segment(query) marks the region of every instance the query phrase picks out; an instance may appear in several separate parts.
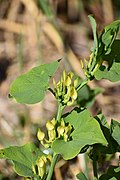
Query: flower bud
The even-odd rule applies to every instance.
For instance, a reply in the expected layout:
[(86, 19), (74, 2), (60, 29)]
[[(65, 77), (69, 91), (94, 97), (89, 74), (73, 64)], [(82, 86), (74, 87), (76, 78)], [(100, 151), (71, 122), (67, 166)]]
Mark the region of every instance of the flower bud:
[(49, 142), (51, 142), (55, 140), (56, 136), (56, 132), (53, 128), (53, 130), (48, 130)]
[(54, 117), (51, 121), (51, 122), (53, 125), (54, 127), (56, 125), (56, 121)]
[(74, 100), (78, 99), (77, 98), (77, 92), (74, 87), (72, 87), (71, 91), (70, 95), (71, 93), (71, 98)]
[(37, 136), (38, 140), (41, 141), (44, 139), (45, 135), (44, 131), (43, 133), (40, 129), (38, 129)]
[(72, 99), (71, 101), (67, 102), (67, 106), (72, 106), (74, 104), (74, 100)]
[(72, 79), (74, 75), (74, 73), (70, 71), (68, 74), (68, 76)]
[(45, 156), (44, 155), (42, 156), (38, 159), (36, 163), (38, 167), (38, 175), (42, 178), (43, 178), (45, 173), (46, 173), (46, 163), (47, 161)]
[(70, 77), (68, 75), (65, 81), (65, 85), (68, 86), (70, 86), (71, 82), (72, 82)]
[(48, 130), (53, 130), (54, 129), (54, 125), (49, 121), (47, 121), (46, 126), (47, 130), (50, 131)]
[(69, 123), (68, 126), (65, 127), (64, 137), (64, 141), (67, 142), (69, 140), (69, 136), (71, 132), (72, 128), (72, 127)]
[(61, 135), (62, 137), (64, 134), (64, 130), (65, 130), (63, 126), (59, 126), (57, 129), (59, 139)]
[(76, 78), (74, 81), (74, 87), (76, 88), (79, 84), (79, 78)]
[(50, 153), (49, 155), (48, 153), (47, 158), (49, 161), (50, 163), (52, 161), (52, 157)]
[(65, 127), (65, 123), (63, 117), (61, 120), (61, 126)]
[(64, 69), (63, 74), (63, 81), (65, 82), (67, 75), (66, 71)]

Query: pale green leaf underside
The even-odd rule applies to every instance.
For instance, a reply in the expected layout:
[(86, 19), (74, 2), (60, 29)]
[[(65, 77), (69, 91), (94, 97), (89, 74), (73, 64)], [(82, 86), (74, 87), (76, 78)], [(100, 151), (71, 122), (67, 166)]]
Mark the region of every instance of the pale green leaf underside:
[(12, 160), (14, 164), (14, 168), (17, 174), (18, 174), (22, 176), (34, 176), (32, 169), (32, 165), (34, 165), (39, 155), (40, 157), (43, 153), (32, 143), (29, 143), (23, 146), (13, 146), (0, 150), (0, 158), (11, 160)]
[(107, 144), (107, 142), (100, 128), (100, 126), (96, 119), (90, 116), (90, 114), (88, 110), (85, 110), (81, 112), (78, 112), (74, 110), (73, 112), (66, 117), (65, 116), (65, 121), (70, 123), (74, 128), (74, 130), (72, 134), (71, 133), (72, 139), (73, 140), (66, 142), (63, 141), (65, 140), (58, 140), (54, 141), (52, 148), (55, 152), (62, 155), (64, 159), (71, 159), (77, 155), (85, 145), (91, 145), (97, 143), (101, 143), (105, 145)]
[(45, 92), (48, 89), (49, 85), (49, 80), (54, 73), (58, 67), (58, 61), (48, 64), (44, 64), (39, 66), (32, 69), (28, 72), (18, 77), (12, 84), (10, 88), (10, 96), (11, 96), (16, 99), (17, 102), (27, 104), (32, 104), (40, 102), (44, 98)]
[(97, 80), (103, 79), (107, 79), (113, 82), (115, 82), (120, 81), (120, 40), (115, 40), (111, 48), (111, 52), (107, 55), (102, 58), (109, 64), (106, 66), (102, 65), (98, 68), (100, 69), (97, 69), (94, 75)]
[(96, 22), (94, 18), (92, 17), (94, 16), (89, 15), (88, 17), (90, 21), (92, 27), (94, 39), (94, 44), (95, 48), (94, 46), (95, 49), (98, 48), (98, 41), (96, 27)]
[(108, 69), (104, 66), (101, 66), (95, 73), (95, 78), (98, 80), (103, 79), (107, 79), (113, 82), (116, 82), (120, 80), (120, 63), (114, 63), (111, 68), (110, 70), (106, 70)]
[(120, 20), (115, 20), (117, 21), (114, 21), (110, 24), (105, 27), (103, 32), (102, 35), (102, 41), (105, 45), (105, 49), (108, 50), (112, 44), (116, 37), (120, 26)]

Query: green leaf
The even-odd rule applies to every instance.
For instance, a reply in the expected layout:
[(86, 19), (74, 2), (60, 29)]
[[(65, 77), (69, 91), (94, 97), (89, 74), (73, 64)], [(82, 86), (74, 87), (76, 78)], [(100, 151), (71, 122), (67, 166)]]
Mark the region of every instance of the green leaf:
[(106, 26), (105, 27), (101, 36), (102, 42), (105, 46), (106, 55), (107, 53), (108, 55), (111, 50), (111, 46), (115, 39), (117, 35), (120, 25), (120, 20), (116, 20), (118, 21), (114, 21), (110, 24)]
[(33, 164), (34, 166), (38, 157), (39, 156), (43, 155), (42, 151), (38, 148), (32, 143), (28, 143), (23, 146), (13, 146), (0, 150), (0, 158), (6, 159), (8, 160), (12, 160), (14, 165), (14, 168), (17, 174), (18, 174), (25, 177), (30, 177), (32, 176), (33, 178), (34, 174), (32, 168)]
[(54, 73), (58, 67), (59, 63), (58, 61), (48, 64), (44, 64), (39, 66), (32, 69), (28, 72), (18, 77), (12, 84), (10, 88), (10, 96), (16, 99), (16, 101), (20, 103), (31, 104), (37, 103), (44, 99), (45, 93), (45, 91), (48, 89), (49, 85), (49, 80)]
[(77, 179), (82, 180), (88, 180), (86, 176), (85, 177), (84, 173), (79, 173), (78, 175), (77, 173), (77, 177), (76, 175)]
[(103, 92), (103, 89), (98, 87), (95, 89), (89, 89), (91, 88), (87, 85), (85, 85), (85, 86), (81, 88), (78, 92), (77, 104), (81, 106), (79, 107), (83, 107), (90, 108), (93, 104), (95, 100), (95, 97), (102, 92)]
[[(118, 32), (120, 25), (120, 20), (117, 20), (106, 26), (105, 27), (103, 30), (103, 31), (99, 38), (98, 39), (96, 34), (96, 36), (95, 37), (96, 31), (95, 32), (96, 27), (95, 23), (93, 20), (92, 24), (94, 31), (93, 30), (94, 38), (94, 43), (95, 48), (93, 49), (93, 53), (91, 54), (90, 59), (88, 66), (88, 77), (90, 76), (91, 79), (95, 76), (96, 79), (106, 78), (109, 79), (109, 77), (111, 81), (117, 81), (116, 79), (114, 80), (115, 72), (117, 77), (117, 72), (119, 69), (116, 70), (116, 68), (118, 64), (117, 63), (115, 67), (110, 67), (112, 68), (108, 75), (108, 71), (105, 66), (101, 65), (101, 64), (103, 61), (104, 60), (103, 57), (111, 52), (112, 47), (113, 43), (114, 42)], [(97, 39), (96, 41), (95, 42), (96, 37)], [(112, 64), (115, 65), (115, 64), (116, 63)], [(104, 75), (103, 76), (103, 77), (100, 76)], [(96, 45), (97, 42), (97, 47)], [(99, 72), (98, 70), (99, 67)], [(101, 71), (101, 75), (100, 73)], [(113, 73), (114, 71), (114, 75)]]
[(96, 22), (94, 18), (92, 17), (94, 16), (89, 15), (88, 17), (90, 21), (92, 27), (94, 39), (94, 47), (95, 45), (94, 49), (98, 48), (98, 40), (96, 28)]
[(106, 63), (107, 63), (105, 67), (105, 65), (101, 65), (95, 72), (94, 75), (97, 80), (103, 79), (107, 79), (113, 82), (115, 82), (120, 81), (120, 49), (119, 51), (120, 47), (120, 40), (115, 40), (111, 48), (111, 52), (107, 55), (106, 54), (103, 58)]
[[(120, 169), (117, 169), (120, 167), (116, 166), (110, 166), (106, 173), (102, 175), (101, 175), (99, 179), (102, 180), (106, 180), (104, 179), (108, 180), (106, 179), (113, 180), (119, 180), (120, 176)], [(119, 170), (119, 171), (118, 172), (118, 170)]]
[(117, 152), (118, 150), (118, 144), (112, 136), (111, 132), (110, 127), (107, 122), (105, 118), (102, 114), (98, 114), (96, 118), (100, 125), (103, 133), (108, 143), (108, 146), (107, 147), (100, 144), (96, 145), (100, 152), (102, 152), (104, 154), (112, 154)]
[(52, 146), (53, 151), (57, 153), (62, 155), (64, 159), (71, 159), (77, 155), (81, 150), (84, 146), (88, 145), (92, 145), (96, 143), (101, 143), (105, 145), (107, 144), (107, 142), (100, 128), (100, 126), (96, 119), (92, 117), (91, 116), (88, 110), (79, 111), (77, 108), (76, 110), (74, 110), (64, 118), (64, 120), (72, 125), (74, 130), (71, 134), (71, 140), (67, 142), (64, 141), (59, 139), (55, 140)]
[(120, 123), (114, 120), (111, 120), (111, 129), (112, 133), (111, 131), (112, 136), (116, 141), (119, 145), (120, 147)]

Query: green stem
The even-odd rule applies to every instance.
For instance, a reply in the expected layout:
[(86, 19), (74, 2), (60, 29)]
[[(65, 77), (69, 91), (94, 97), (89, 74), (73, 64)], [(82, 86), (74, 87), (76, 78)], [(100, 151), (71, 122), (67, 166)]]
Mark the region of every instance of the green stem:
[(78, 91), (87, 84), (89, 80), (87, 79), (86, 79), (77, 87), (77, 91)]
[(49, 171), (48, 175), (46, 180), (51, 180), (54, 169), (56, 162), (57, 162), (58, 154), (54, 154), (53, 157)]
[(84, 157), (85, 165), (85, 169), (84, 173), (89, 180), (89, 174), (88, 161), (88, 157), (86, 153), (84, 153)]
[[(47, 179), (45, 180), (51, 180), (54, 169), (56, 162), (57, 162), (58, 154), (55, 154), (54, 152), (53, 156), (50, 168), (48, 174)], [(57, 116), (56, 120), (59, 122), (61, 120), (62, 112), (64, 108), (65, 107), (61, 105), (63, 104), (59, 103), (58, 108)]]
[(97, 157), (96, 159), (96, 152), (94, 148), (93, 150), (93, 166), (94, 178), (97, 179), (98, 179), (97, 168), (97, 159), (96, 161)]
[(62, 114), (64, 108), (65, 107), (61, 105), (63, 104), (59, 103), (58, 106), (58, 111), (56, 119), (59, 123), (60, 122)]

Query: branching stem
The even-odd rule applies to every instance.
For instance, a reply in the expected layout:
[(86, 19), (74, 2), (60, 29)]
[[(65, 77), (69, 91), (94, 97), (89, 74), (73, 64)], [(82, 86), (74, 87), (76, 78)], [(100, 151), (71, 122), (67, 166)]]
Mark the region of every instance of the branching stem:
[[(54, 169), (56, 163), (58, 158), (58, 154), (54, 153), (53, 156), (50, 168), (48, 174), (47, 178), (45, 179), (47, 180), (51, 180)], [(63, 104), (59, 103), (58, 108), (57, 116), (56, 120), (59, 122), (61, 119), (62, 113), (64, 108), (65, 107), (61, 105)]]

